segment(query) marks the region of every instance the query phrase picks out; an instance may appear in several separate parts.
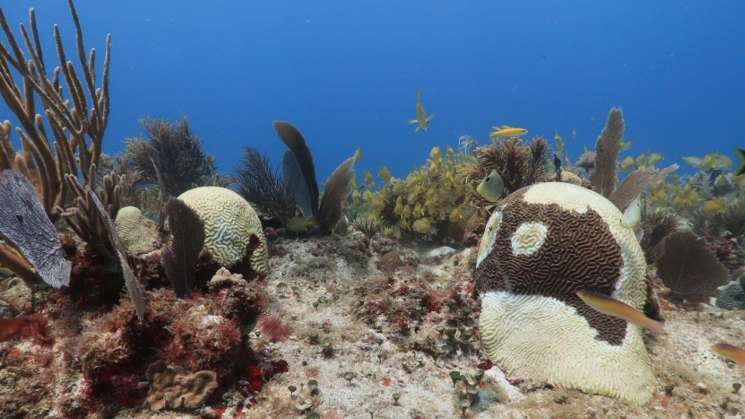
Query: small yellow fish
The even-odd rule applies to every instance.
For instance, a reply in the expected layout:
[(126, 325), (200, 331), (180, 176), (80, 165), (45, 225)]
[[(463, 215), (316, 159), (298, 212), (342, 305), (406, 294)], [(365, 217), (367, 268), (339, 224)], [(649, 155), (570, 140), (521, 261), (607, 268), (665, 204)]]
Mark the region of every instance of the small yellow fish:
[(305, 218), (301, 216), (296, 216), (291, 218), (287, 221), (285, 226), (287, 230), (295, 234), (304, 233), (311, 229), (315, 224), (314, 220), (310, 218)]
[(434, 117), (434, 114), (428, 115), (425, 112), (422, 102), (421, 96), (421, 92), (418, 88), (416, 91), (416, 118), (409, 121), (410, 124), (416, 124), (417, 126), (415, 132), (422, 130), (425, 131), (427, 130), (428, 126)]
[(664, 327), (663, 323), (649, 318), (642, 312), (620, 301), (608, 296), (590, 291), (582, 290), (575, 294), (586, 304), (601, 313), (618, 318), (645, 328), (657, 333), (663, 331)]
[(477, 192), (486, 200), (493, 203), (498, 201), (504, 190), (504, 185), (503, 180), (496, 170), (492, 170), (489, 175), (484, 178), (477, 187)]
[(738, 364), (745, 365), (745, 349), (723, 342), (719, 342), (721, 343), (716, 344), (711, 347), (712, 352), (717, 354)]
[(735, 176), (741, 176), (745, 174), (745, 149), (737, 148), (736, 150), (736, 154), (739, 158), (741, 161), (741, 163), (735, 173)]
[(508, 126), (504, 125), (502, 126), (497, 126), (493, 127), (493, 131), (489, 134), (491, 138), (502, 137), (519, 137), (528, 133), (527, 129)]

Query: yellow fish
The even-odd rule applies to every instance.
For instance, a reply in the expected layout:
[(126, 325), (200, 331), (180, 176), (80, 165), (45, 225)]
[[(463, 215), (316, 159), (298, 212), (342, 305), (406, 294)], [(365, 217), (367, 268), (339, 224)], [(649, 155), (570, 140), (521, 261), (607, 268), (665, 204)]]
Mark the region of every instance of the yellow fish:
[(426, 114), (422, 103), (421, 96), (421, 92), (418, 88), (416, 91), (416, 96), (417, 100), (416, 105), (416, 118), (409, 121), (410, 124), (417, 124), (415, 131), (416, 132), (421, 130), (426, 131), (430, 122), (431, 122), (434, 117), (434, 114), (428, 115)]
[(717, 354), (738, 364), (745, 365), (745, 349), (723, 342), (719, 343), (711, 347), (712, 352)]
[(586, 304), (601, 313), (612, 316), (648, 329), (656, 333), (663, 331), (664, 327), (663, 323), (649, 318), (642, 312), (620, 301), (608, 296), (590, 291), (582, 290), (575, 294)]
[(497, 126), (493, 127), (493, 131), (489, 134), (491, 138), (502, 137), (519, 137), (528, 133), (526, 129), (522, 128), (512, 127), (504, 125), (502, 126)]
[(741, 176), (745, 174), (745, 149), (737, 148), (736, 151), (737, 156), (741, 159), (741, 163), (739, 167), (735, 173), (735, 176)]

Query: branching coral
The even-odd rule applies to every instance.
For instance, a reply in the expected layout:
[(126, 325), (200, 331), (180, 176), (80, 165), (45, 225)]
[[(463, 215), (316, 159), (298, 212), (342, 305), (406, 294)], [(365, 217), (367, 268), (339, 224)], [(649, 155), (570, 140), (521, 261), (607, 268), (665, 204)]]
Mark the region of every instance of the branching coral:
[(215, 167), (212, 158), (203, 151), (200, 141), (193, 133), (186, 118), (174, 123), (161, 119), (147, 119), (140, 121), (148, 135), (148, 139), (136, 138), (127, 140), (126, 149), (124, 155), (128, 166), (141, 172), (143, 180), (159, 184), (156, 166), (162, 177), (166, 195), (175, 196), (195, 186), (209, 185), (217, 176)]
[(253, 204), (262, 214), (275, 217), (283, 224), (296, 215), (296, 203), (293, 188), (273, 170), (267, 157), (260, 154), (259, 151), (250, 147), (246, 147), (243, 158), (239, 164), (237, 180), (239, 192), (245, 199)]
[[(89, 168), (97, 164), (101, 154), (103, 137), (109, 114), (109, 56), (111, 37), (107, 36), (105, 54), (100, 88), (96, 88), (95, 61), (96, 54), (94, 49), (86, 56), (81, 25), (72, 0), (67, 0), (76, 29), (77, 51), (83, 75), (82, 81), (78, 76), (73, 63), (67, 59), (58, 27), (54, 27), (54, 37), (60, 66), (53, 69), (51, 79), (44, 57), (38, 32), (34, 9), (29, 11), (30, 35), (25, 26), (21, 25), (24, 44), (31, 58), (27, 57), (11, 31), (5, 17), (0, 9), (0, 23), (8, 44), (0, 43), (0, 93), (11, 111), (17, 116), (22, 128), (17, 129), (23, 149), (22, 155), (15, 153), (9, 139), (10, 123), (6, 121), (0, 129), (0, 170), (11, 168), (16, 169), (33, 181), (50, 220), (56, 221), (61, 215), (66, 186), (63, 177), (68, 174), (77, 175), (79, 170), (88, 182)], [(43, 115), (36, 113), (36, 100), (40, 102), (51, 136), (45, 127)], [(18, 86), (11, 72), (12, 67), (21, 77), (23, 89)], [(61, 79), (63, 79), (70, 98), (64, 98)], [(52, 152), (52, 139), (57, 153)]]

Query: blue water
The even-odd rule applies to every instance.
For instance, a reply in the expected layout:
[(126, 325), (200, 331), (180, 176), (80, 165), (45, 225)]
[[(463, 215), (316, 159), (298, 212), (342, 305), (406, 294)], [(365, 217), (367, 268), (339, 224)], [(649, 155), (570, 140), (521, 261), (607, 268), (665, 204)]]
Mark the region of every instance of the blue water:
[[(567, 0), (503, 2), (489, 1), (332, 0), (326, 1), (119, 1), (77, 0), (88, 45), (102, 52), (105, 33), (113, 33), (111, 92), (112, 108), (105, 146), (107, 153), (122, 150), (124, 138), (143, 134), (137, 120), (145, 116), (175, 119), (186, 115), (223, 172), (233, 172), (245, 144), (266, 151), (278, 163), (284, 147), (273, 133), (271, 120), (289, 119), (305, 134), (315, 155), (319, 181), (360, 145), (363, 152), (362, 169), (387, 165), (397, 177), (423, 162), (433, 145), (455, 145), (459, 136), (468, 133), (484, 143), (491, 125), (504, 124), (528, 128), (530, 132), (552, 138), (555, 128), (568, 140), (568, 150), (575, 158), (585, 145), (591, 148), (611, 106), (623, 107), (633, 154), (660, 150), (669, 161), (718, 150), (733, 156), (734, 146), (745, 146), (744, 102), (745, 90), (745, 2), (738, 0), (689, 1), (685, 0), (629, 1)], [(51, 24), (60, 22), (71, 56), (74, 49), (74, 32), (65, 1), (4, 0), (1, 5), (11, 23), (25, 21), (28, 6), (36, 7), (48, 58), (53, 54)], [(415, 133), (407, 121), (415, 116), (415, 88), (422, 88), (426, 111), (437, 114), (428, 132)], [(0, 103), (0, 120), (11, 117), (4, 105)]]

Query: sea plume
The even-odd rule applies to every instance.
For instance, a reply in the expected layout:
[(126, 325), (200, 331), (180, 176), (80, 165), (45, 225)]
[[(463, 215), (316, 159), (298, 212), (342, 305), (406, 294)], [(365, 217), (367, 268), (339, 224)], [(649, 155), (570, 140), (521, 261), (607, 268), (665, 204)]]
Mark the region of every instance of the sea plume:
[(614, 191), (616, 183), (616, 164), (621, 147), (621, 143), (624, 135), (624, 122), (622, 110), (619, 108), (612, 108), (609, 113), (606, 125), (597, 140), (596, 145), (595, 168), (591, 176), (591, 182), (594, 190), (599, 193), (607, 197)]
[(237, 169), (237, 181), (240, 194), (248, 201), (255, 205), (262, 213), (276, 217), (280, 222), (285, 223), (296, 214), (296, 200), (291, 187), (288, 184), (286, 176), (281, 176), (273, 170), (267, 157), (262, 155), (259, 151), (250, 147), (246, 147), (243, 158), (240, 162)]

